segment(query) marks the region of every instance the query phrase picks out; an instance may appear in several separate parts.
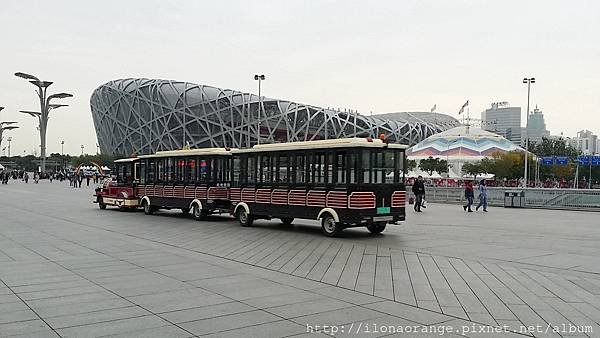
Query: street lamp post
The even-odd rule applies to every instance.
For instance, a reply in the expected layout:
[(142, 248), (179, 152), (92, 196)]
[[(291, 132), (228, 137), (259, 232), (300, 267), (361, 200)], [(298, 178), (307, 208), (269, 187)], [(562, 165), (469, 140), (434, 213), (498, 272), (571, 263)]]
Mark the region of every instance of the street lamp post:
[(64, 140), (62, 140), (61, 143), (61, 155), (62, 163), (63, 171), (65, 166), (64, 149)]
[(525, 140), (525, 152), (524, 175), (524, 179), (523, 188), (527, 188), (528, 172), (528, 156), (529, 148), (528, 127), (529, 121), (530, 99), (530, 92), (531, 84), (535, 82), (535, 78), (524, 78), (523, 81), (524, 84), (527, 84), (527, 106), (526, 117)]
[[(0, 122), (0, 147), (3, 139), (3, 135), (4, 131), (6, 131), (16, 129), (19, 127), (14, 124), (18, 123), (14, 121), (3, 121), (5, 122)], [(5, 107), (0, 107), (0, 111), (2, 111), (4, 108)], [(10, 143), (10, 136), (8, 142)], [(10, 154), (10, 149), (9, 152)]]
[(46, 169), (46, 137), (47, 127), (50, 110), (64, 106), (66, 105), (55, 105), (51, 104), (51, 100), (56, 98), (60, 99), (74, 96), (68, 93), (60, 93), (47, 96), (47, 88), (54, 82), (46, 81), (42, 81), (38, 78), (32, 75), (20, 72), (16, 72), (15, 76), (25, 79), (38, 88), (36, 92), (40, 101), (40, 112), (22, 111), (21, 112), (38, 118), (39, 122), (39, 126), (41, 146), (41, 156), (42, 158), (41, 169), (44, 173)]
[(260, 128), (261, 122), (260, 122), (262, 107), (261, 86), (261, 81), (265, 80), (266, 79), (265, 75), (254, 75), (254, 79), (258, 81), (258, 88), (259, 104), (259, 108), (257, 114), (258, 115), (257, 122), (257, 143), (260, 144), (260, 134), (261, 136)]

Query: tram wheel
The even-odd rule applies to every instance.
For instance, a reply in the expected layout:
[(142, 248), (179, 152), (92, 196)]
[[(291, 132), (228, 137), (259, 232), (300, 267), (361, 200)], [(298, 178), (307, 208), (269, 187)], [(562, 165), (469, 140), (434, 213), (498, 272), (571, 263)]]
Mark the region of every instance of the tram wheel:
[(148, 201), (144, 200), (142, 204), (144, 212), (147, 215), (152, 215), (154, 213), (154, 209), (150, 204)]
[(341, 223), (335, 221), (335, 220), (332, 215), (326, 214), (322, 219), (322, 230), (325, 235), (329, 237), (335, 237), (339, 236), (342, 232), (343, 231), (343, 227)]
[(387, 224), (385, 223), (375, 223), (366, 226), (369, 231), (373, 234), (378, 234), (384, 231), (385, 229)]
[(294, 220), (294, 218), (292, 217), (282, 217), (281, 220), (283, 226), (290, 226)]
[(252, 215), (247, 212), (245, 208), (240, 208), (240, 209), (237, 214), (237, 217), (241, 226), (247, 227), (251, 226), (254, 220)]
[(195, 220), (201, 221), (202, 220), (206, 219), (207, 215), (208, 217), (208, 212), (200, 208), (198, 204), (194, 204), (192, 210), (192, 214)]
[(99, 207), (101, 210), (105, 210), (106, 208), (106, 204), (103, 203), (103, 199), (102, 197), (98, 197), (98, 200), (97, 200)]

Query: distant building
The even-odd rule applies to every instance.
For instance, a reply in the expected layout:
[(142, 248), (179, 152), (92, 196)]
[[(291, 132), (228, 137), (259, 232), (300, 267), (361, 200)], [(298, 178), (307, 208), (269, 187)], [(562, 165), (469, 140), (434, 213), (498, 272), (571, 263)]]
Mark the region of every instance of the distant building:
[(582, 154), (587, 155), (596, 154), (600, 153), (600, 142), (597, 135), (593, 134), (590, 130), (582, 130), (578, 132), (576, 137), (571, 138), (569, 142), (570, 142), (572, 146), (578, 149)]
[(524, 137), (528, 137), (530, 142), (541, 142), (543, 138), (549, 137), (550, 133), (546, 128), (544, 116), (542, 111), (536, 106), (534, 110), (528, 117), (529, 121), (526, 127), (527, 131)]
[(508, 102), (498, 102), (496, 103), (492, 103), (490, 108), (481, 113), (482, 125), (483, 129), (501, 135), (518, 146), (521, 142), (522, 135), (521, 128), (521, 107), (510, 107)]

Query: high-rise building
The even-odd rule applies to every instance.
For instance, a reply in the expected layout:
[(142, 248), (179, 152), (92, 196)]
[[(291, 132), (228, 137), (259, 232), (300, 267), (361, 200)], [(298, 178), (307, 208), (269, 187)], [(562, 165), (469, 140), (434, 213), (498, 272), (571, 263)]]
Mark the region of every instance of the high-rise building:
[(523, 135), (523, 137), (528, 137), (530, 142), (541, 142), (543, 138), (547, 137), (551, 134), (546, 128), (544, 116), (542, 111), (536, 106), (534, 110), (528, 117), (529, 121), (526, 127), (526, 135)]
[(519, 145), (521, 142), (521, 107), (510, 107), (508, 102), (498, 102), (496, 103), (492, 103), (490, 108), (481, 113), (482, 125), (483, 129), (501, 135), (515, 144)]
[(571, 145), (579, 150), (582, 154), (587, 155), (597, 154), (600, 153), (600, 143), (597, 136), (592, 132), (588, 130), (582, 130), (577, 133), (577, 136), (570, 139)]

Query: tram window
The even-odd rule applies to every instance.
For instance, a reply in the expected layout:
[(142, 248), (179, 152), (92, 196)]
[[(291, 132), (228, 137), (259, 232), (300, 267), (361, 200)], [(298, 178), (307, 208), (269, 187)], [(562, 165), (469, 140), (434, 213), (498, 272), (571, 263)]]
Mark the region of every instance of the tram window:
[(366, 150), (362, 152), (362, 159), (361, 170), (363, 174), (363, 183), (372, 183), (371, 178), (371, 158), (370, 154), (372, 154), (368, 151)]
[(185, 179), (185, 174), (186, 162), (184, 158), (176, 158), (178, 159), (174, 159), (174, 163), (176, 164), (174, 169), (175, 173), (173, 179), (173, 181), (178, 182), (183, 182)]
[(123, 165), (124, 169), (124, 183), (131, 183), (133, 179), (132, 166), (130, 163)]
[(295, 174), (296, 176), (295, 183), (298, 184), (302, 185), (306, 183), (306, 175), (305, 156), (303, 155), (297, 155), (295, 159)]
[(247, 179), (247, 183), (250, 184), (255, 184), (257, 180), (257, 174), (256, 157), (251, 155), (247, 157), (248, 164)]
[(164, 183), (165, 179), (165, 173), (164, 175), (165, 169), (164, 162), (166, 161), (163, 159), (157, 159), (157, 167), (156, 182), (159, 183)]
[(395, 164), (395, 159), (397, 156), (397, 152), (391, 151), (384, 151), (383, 156), (384, 183), (392, 183), (395, 181), (395, 177), (397, 177), (397, 176), (394, 170)]
[(140, 162), (138, 161), (134, 163), (134, 173), (133, 178), (136, 182), (137, 181), (140, 179)]
[(164, 161), (166, 162), (165, 169), (165, 182), (171, 184), (169, 183), (173, 183), (174, 179), (174, 171), (175, 173), (174, 166), (174, 159), (172, 158), (168, 158)]
[(199, 182), (206, 184), (208, 180), (208, 172), (209, 168), (208, 165), (208, 161), (204, 159), (200, 159), (202, 160), (199, 160)]
[(270, 157), (267, 155), (263, 155), (259, 157), (261, 173), (261, 183), (266, 184), (270, 184), (272, 179), (271, 172)]
[(223, 176), (224, 185), (229, 186), (231, 179), (231, 162), (229, 158), (221, 158), (221, 161), (223, 165)]
[(288, 177), (289, 163), (288, 156), (286, 155), (281, 155), (279, 156), (278, 175), (278, 183), (282, 183), (287, 184), (288, 182)]
[(242, 159), (238, 157), (234, 157), (233, 160), (232, 171), (233, 169), (233, 177), (232, 175), (233, 182), (232, 182), (234, 186), (239, 186), (239, 185), (241, 181), (241, 172), (243, 171), (247, 171), (247, 160), (246, 158)]
[[(371, 159), (371, 177), (372, 183), (384, 183), (386, 178), (386, 169), (384, 163), (384, 156), (383, 152), (379, 151), (373, 151), (370, 153)], [(393, 166), (392, 169), (393, 171)]]
[(347, 157), (349, 172), (348, 183), (358, 183), (358, 173), (359, 175), (358, 166), (358, 153), (351, 153), (347, 155)]
[(226, 183), (229, 179), (229, 169), (226, 161), (222, 158), (211, 159), (211, 164), (214, 171), (214, 177), (213, 182), (216, 183)]
[(405, 176), (404, 167), (404, 152), (402, 151), (398, 151), (395, 153), (395, 157), (396, 167), (394, 175), (395, 179), (394, 178), (394, 183), (404, 182), (404, 174)]
[(335, 166), (336, 174), (336, 178), (334, 183), (341, 184), (345, 184), (346, 182), (346, 157), (344, 153), (336, 153), (335, 156), (336, 161)]
[(147, 183), (151, 183), (149, 184), (155, 183), (155, 161), (151, 159), (149, 160), (147, 160)]
[(146, 181), (146, 162), (145, 160), (141, 160), (140, 162), (139, 160), (139, 179), (140, 183), (145, 183)]
[(188, 183), (195, 183), (197, 179), (196, 160), (194, 159), (187, 159), (186, 164), (186, 177), (185, 181)]
[(313, 161), (309, 163), (311, 164), (309, 165), (313, 167), (309, 170), (313, 173), (312, 182), (313, 183), (317, 184), (320, 183), (324, 183), (325, 173), (325, 154), (321, 153), (320, 153), (313, 155)]
[(326, 156), (326, 161), (325, 165), (326, 173), (326, 182), (329, 183), (334, 183), (333, 171), (334, 163), (334, 154), (332, 153), (327, 153)]

